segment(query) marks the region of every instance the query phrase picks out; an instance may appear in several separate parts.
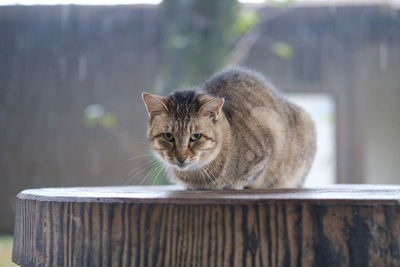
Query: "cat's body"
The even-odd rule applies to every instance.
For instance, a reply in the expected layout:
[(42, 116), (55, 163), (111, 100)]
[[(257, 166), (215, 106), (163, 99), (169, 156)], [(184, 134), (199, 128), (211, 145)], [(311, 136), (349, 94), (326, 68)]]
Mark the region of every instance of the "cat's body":
[(168, 166), (168, 174), (171, 180), (192, 189), (217, 189), (228, 188), (241, 189), (245, 187), (259, 188), (297, 187), (302, 185), (305, 177), (308, 173), (315, 155), (316, 145), (314, 124), (308, 115), (301, 108), (282, 99), (278, 94), (259, 74), (246, 70), (237, 68), (220, 73), (207, 82), (200, 90), (176, 92), (164, 98), (147, 94), (143, 96), (150, 115), (149, 127), (147, 135), (152, 148), (160, 159)]

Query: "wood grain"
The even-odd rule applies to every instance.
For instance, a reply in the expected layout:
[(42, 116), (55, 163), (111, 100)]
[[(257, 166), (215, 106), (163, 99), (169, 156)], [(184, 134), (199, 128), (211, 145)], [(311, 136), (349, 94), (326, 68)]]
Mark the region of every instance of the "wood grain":
[(400, 186), (368, 186), (342, 185), (323, 189), (299, 189), (220, 191), (187, 191), (172, 187), (113, 187), (42, 189), (22, 191), (17, 197), (17, 209), (14, 238), (13, 261), (22, 266), (400, 266)]

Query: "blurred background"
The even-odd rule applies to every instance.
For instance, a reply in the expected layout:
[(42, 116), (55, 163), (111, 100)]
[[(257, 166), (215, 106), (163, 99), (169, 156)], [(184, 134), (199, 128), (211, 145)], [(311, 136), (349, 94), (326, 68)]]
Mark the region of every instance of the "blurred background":
[[(318, 125), (318, 155), (306, 185), (311, 187), (337, 183), (362, 183), (399, 184), (400, 156), (400, 0), (333, 1), (323, 0), (278, 0), (272, 1), (196, 0), (129, 1), (88, 0), (84, 1), (50, 0), (1, 0), (0, 8), (0, 234), (12, 234), (16, 193), (27, 188), (72, 186), (110, 186), (142, 184), (161, 184), (167, 182), (152, 162), (145, 136), (147, 116), (140, 94), (144, 91), (165, 95), (174, 89), (199, 85), (216, 72), (230, 66), (246, 66), (262, 73), (286, 96), (309, 111)], [(0, 257), (10, 246), (10, 237), (0, 238)]]

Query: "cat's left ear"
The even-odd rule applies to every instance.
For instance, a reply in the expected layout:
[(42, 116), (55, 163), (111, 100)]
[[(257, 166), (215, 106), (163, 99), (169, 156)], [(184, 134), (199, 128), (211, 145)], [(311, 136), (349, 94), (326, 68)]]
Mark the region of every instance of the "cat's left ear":
[(168, 112), (168, 109), (165, 103), (165, 98), (155, 95), (147, 93), (142, 93), (142, 97), (147, 109), (149, 116), (152, 117), (163, 112)]
[(202, 105), (200, 109), (200, 112), (205, 113), (203, 114), (211, 117), (216, 121), (218, 118), (225, 100), (223, 99), (225, 98), (213, 98), (209, 97), (209, 100)]

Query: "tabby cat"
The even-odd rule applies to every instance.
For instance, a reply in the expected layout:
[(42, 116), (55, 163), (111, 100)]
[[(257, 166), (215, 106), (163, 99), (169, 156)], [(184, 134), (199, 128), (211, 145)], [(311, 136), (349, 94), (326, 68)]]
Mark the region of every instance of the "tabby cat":
[(142, 94), (150, 118), (148, 124), (147, 137), (155, 154), (166, 166), (169, 179), (175, 183), (182, 184), (189, 189), (225, 189), (300, 187), (311, 167), (316, 151), (316, 136), (314, 124), (307, 113), (299, 107), (282, 98), (274, 88), (258, 73), (242, 68), (235, 68), (217, 74), (197, 90), (176, 91), (165, 98), (147, 93)]

